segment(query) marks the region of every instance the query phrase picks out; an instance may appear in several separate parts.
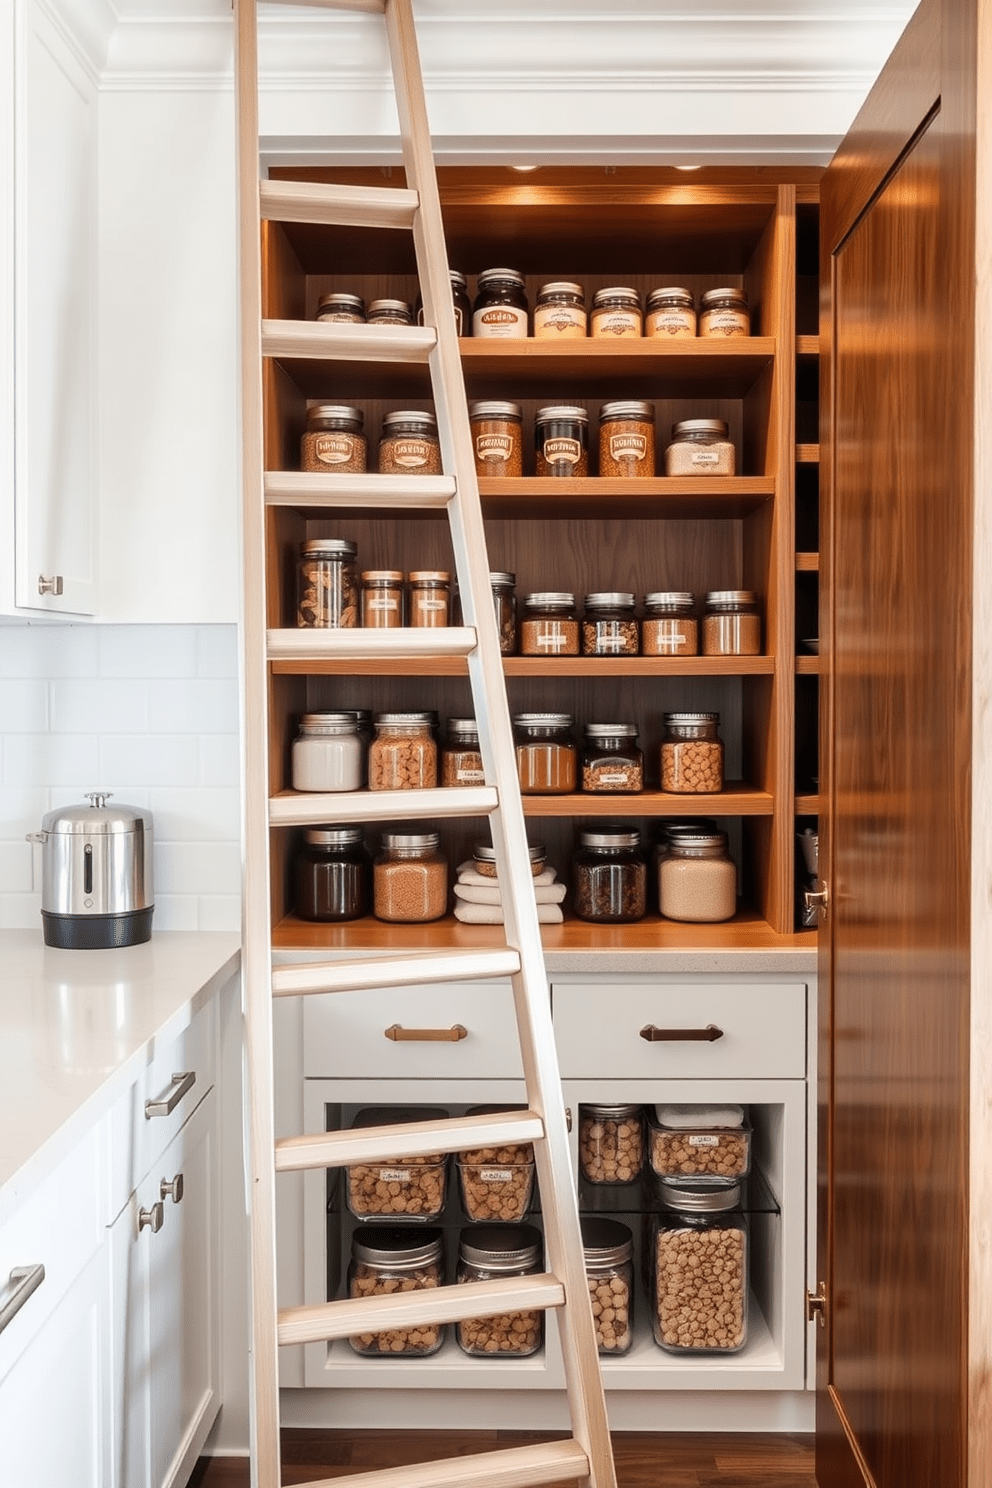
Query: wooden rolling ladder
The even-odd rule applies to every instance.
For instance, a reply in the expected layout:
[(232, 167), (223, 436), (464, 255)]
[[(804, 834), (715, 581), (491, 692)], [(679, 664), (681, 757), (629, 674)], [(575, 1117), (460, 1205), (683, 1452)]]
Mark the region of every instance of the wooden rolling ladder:
[[(259, 180), (256, 0), (235, 0), (243, 401), (245, 809), (244, 951), (252, 1320), (252, 1481), (260, 1488), (280, 1488), (278, 1348), (378, 1330), (454, 1321), (520, 1309), (557, 1309), (573, 1435), (569, 1440), (354, 1476), (355, 1488), (523, 1488), (562, 1481), (614, 1488), (615, 1478), (585, 1272), (545, 973), (494, 611), (425, 102), (410, 0), (316, 0), (330, 8), (376, 12), (385, 16), (399, 114), (408, 189), (368, 189)], [(549, 1274), (277, 1310), (275, 1271), (275, 1173), (530, 1141), (534, 1143)], [(271, 998), (467, 979), (508, 977), (512, 983), (527, 1093), (527, 1110), (274, 1140)], [(416, 953), (272, 968), (267, 840), (271, 826), (482, 816), (490, 818), (505, 917), (506, 945), (493, 950)], [(275, 658), (466, 657), (485, 771), (485, 785), (472, 788), (269, 798), (266, 738), (267, 670)], [(281, 503), (315, 512), (337, 508), (445, 508), (449, 519), (465, 626), (443, 630), (269, 630), (265, 629), (265, 506)], [(427, 363), (433, 390), (444, 472), (440, 477), (350, 476), (268, 472), (264, 469), (262, 363), (264, 357)], [(261, 319), (260, 223), (262, 219), (412, 231), (425, 313), (425, 328), (385, 328)]]

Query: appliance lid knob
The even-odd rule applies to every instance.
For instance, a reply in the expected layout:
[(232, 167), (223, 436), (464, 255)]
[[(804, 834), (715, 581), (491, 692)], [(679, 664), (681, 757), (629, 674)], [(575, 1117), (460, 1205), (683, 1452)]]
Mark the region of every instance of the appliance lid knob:
[(107, 791), (84, 792), (85, 798), (89, 800), (93, 809), (102, 809), (105, 805), (106, 801), (112, 797), (114, 793)]

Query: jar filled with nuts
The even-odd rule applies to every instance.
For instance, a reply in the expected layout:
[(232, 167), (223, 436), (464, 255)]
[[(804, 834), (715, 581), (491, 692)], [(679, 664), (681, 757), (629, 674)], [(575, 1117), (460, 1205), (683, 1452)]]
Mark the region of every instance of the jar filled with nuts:
[(298, 593), (297, 626), (307, 628), (356, 628), (358, 623), (359, 596), (356, 543), (343, 539), (311, 539), (301, 544), (298, 565)]
[(303, 920), (318, 922), (350, 921), (369, 914), (372, 902), (372, 859), (364, 844), (362, 828), (315, 827), (304, 830), (304, 846), (294, 861), (294, 900), (296, 912)]
[(586, 338), (588, 316), (583, 288), (580, 283), (560, 281), (545, 284), (539, 290), (534, 313), (534, 339), (582, 339)]
[(704, 655), (757, 655), (761, 653), (761, 624), (756, 595), (752, 590), (709, 591), (706, 596), (702, 630)]
[(579, 846), (572, 859), (572, 900), (574, 913), (583, 920), (601, 923), (632, 923), (644, 917), (646, 910), (647, 864), (640, 846), (640, 831), (621, 823), (605, 822), (594, 830), (581, 830), (578, 837)]
[(638, 338), (642, 336), (643, 318), (639, 294), (634, 288), (617, 286), (601, 289), (595, 293), (592, 301), (591, 334), (592, 338)]
[(301, 440), (301, 469), (310, 473), (344, 474), (364, 473), (367, 465), (367, 442), (363, 431), (364, 415), (359, 409), (348, 406), (317, 402), (307, 407), (306, 428)]
[[(416, 1233), (395, 1226), (373, 1225), (356, 1232), (352, 1240), (352, 1257), (348, 1275), (349, 1297), (356, 1298), (398, 1294), (410, 1291), (436, 1288), (443, 1284), (443, 1238), (440, 1230), (423, 1230)], [(348, 1341), (357, 1354), (369, 1356), (432, 1355), (440, 1349), (445, 1339), (445, 1325), (431, 1323), (354, 1335)]]
[[(497, 879), (495, 848), (491, 844), (476, 842), (473, 848), (473, 868), (481, 877)], [(543, 843), (529, 844), (528, 850), (530, 870), (533, 877), (537, 878), (544, 872), (546, 861), (546, 849)]]
[(337, 322), (353, 324), (364, 324), (366, 319), (365, 303), (362, 297), (349, 293), (333, 292), (323, 294), (319, 297), (316, 318), (319, 322)]
[(411, 627), (430, 628), (442, 628), (448, 626), (450, 605), (450, 572), (422, 570), (409, 572), (409, 623)]
[[(507, 1143), (496, 1146), (480, 1146), (464, 1150), (457, 1156), (462, 1202), (467, 1217), (474, 1222), (518, 1223), (525, 1218), (531, 1204), (534, 1187), (534, 1155), (532, 1143)], [(466, 1116), (481, 1116), (526, 1109), (518, 1105), (483, 1105), (468, 1109)]]
[(362, 626), (366, 628), (400, 628), (403, 624), (403, 572), (392, 570), (368, 570), (362, 572), (362, 602), (361, 606)]
[(666, 855), (659, 862), (659, 905), (661, 914), (668, 919), (697, 923), (720, 922), (733, 918), (737, 908), (737, 869), (728, 853), (726, 833), (716, 830), (706, 832), (697, 830), (669, 836)]
[(447, 737), (441, 751), (441, 786), (465, 787), (484, 784), (485, 779), (476, 720), (450, 718), (447, 725)]
[(750, 1170), (750, 1130), (745, 1120), (744, 1108), (739, 1105), (676, 1105), (656, 1105), (649, 1113), (649, 1152), (652, 1170), (662, 1178), (698, 1179), (701, 1185), (727, 1186), (747, 1176)]
[(540, 713), (515, 714), (513, 721), (518, 778), (521, 794), (568, 794), (576, 791), (577, 751), (571, 737), (572, 717), (566, 714)]
[(470, 423), (476, 472), (478, 476), (489, 478), (519, 478), (522, 474), (522, 409), (517, 403), (499, 401), (473, 402), (469, 407)]
[(647, 656), (693, 656), (698, 654), (698, 626), (694, 611), (694, 597), (691, 592), (673, 591), (656, 591), (647, 594), (641, 627), (642, 653)]
[(584, 744), (580, 755), (581, 777), (581, 789), (586, 792), (601, 793), (625, 793), (642, 791), (644, 781), (643, 754), (637, 744), (638, 730), (635, 724), (586, 724)]
[[(461, 1232), (456, 1280), (460, 1283), (492, 1280), (505, 1277), (538, 1274), (542, 1267), (542, 1236), (532, 1225), (505, 1225), (483, 1224), (468, 1227)], [(536, 1353), (543, 1344), (544, 1316), (542, 1309), (506, 1313), (460, 1321), (456, 1326), (457, 1341), (467, 1355), (485, 1357), (524, 1357)]]
[(653, 403), (638, 401), (619, 401), (604, 404), (600, 410), (599, 449), (598, 471), (601, 477), (620, 478), (649, 478), (655, 476), (655, 412)]
[(491, 572), (489, 576), (498, 631), (500, 653), (504, 655), (513, 655), (516, 649), (516, 617), (515, 574), (507, 572)]
[(378, 471), (383, 474), (412, 475), (435, 475), (441, 473), (441, 456), (435, 416), (431, 413), (417, 410), (403, 410), (386, 414), (383, 419), (378, 454)]
[(719, 713), (664, 713), (663, 718), (665, 732), (661, 746), (661, 787), (663, 791), (675, 793), (717, 793), (723, 789), (724, 742), (718, 737)]
[(678, 422), (672, 426), (672, 442), (665, 450), (665, 476), (733, 476), (736, 471), (736, 448), (729, 438), (729, 426), (724, 419), (692, 419)]
[(634, 594), (627, 592), (598, 592), (587, 595), (585, 601), (585, 614), (582, 624), (582, 654), (586, 656), (637, 656), (639, 649), (639, 626), (635, 614)]
[(585, 408), (575, 405), (548, 405), (537, 410), (535, 417), (535, 475), (539, 477), (572, 478), (588, 476), (588, 414)]
[(748, 295), (744, 290), (736, 288), (719, 288), (703, 293), (700, 306), (699, 335), (703, 338), (731, 338), (748, 337), (750, 333), (750, 316), (748, 306)]
[(644, 1162), (644, 1133), (642, 1108), (638, 1105), (620, 1104), (616, 1105), (584, 1105), (579, 1108), (579, 1161), (582, 1174), (591, 1184), (622, 1184), (632, 1182), (640, 1176)]
[(633, 1248), (631, 1230), (619, 1221), (599, 1216), (585, 1215), (580, 1221), (584, 1259), (598, 1351), (602, 1355), (619, 1355), (628, 1352), (633, 1341)]
[[(427, 1222), (437, 1218), (443, 1210), (446, 1196), (446, 1159), (443, 1153), (417, 1157), (389, 1158), (380, 1162), (356, 1164), (347, 1167), (347, 1201), (349, 1212), (359, 1220), (387, 1218), (392, 1222)], [(353, 1129), (412, 1124), (416, 1122), (446, 1119), (448, 1112), (442, 1108), (419, 1106), (381, 1106), (362, 1109), (356, 1115), (352, 1124)]]
[(645, 329), (645, 336), (671, 339), (696, 338), (697, 322), (694, 298), (691, 292), (681, 287), (660, 287), (650, 292), (647, 299)]
[(298, 734), (291, 749), (291, 781), (293, 790), (314, 792), (333, 791), (353, 791), (361, 788), (365, 772), (365, 746), (359, 735), (355, 719), (349, 713), (308, 713), (301, 717)]
[(659, 1185), (663, 1207), (656, 1220), (653, 1250), (653, 1331), (656, 1342), (669, 1352), (730, 1353), (743, 1349), (747, 1338), (748, 1236), (746, 1219), (739, 1209), (740, 1187), (704, 1188), (690, 1181), (664, 1180)]
[(380, 851), (373, 864), (374, 914), (376, 918), (391, 922), (408, 923), (428, 922), (441, 918), (447, 910), (448, 868), (439, 848), (440, 836), (437, 832), (396, 832), (383, 833)]
[(524, 656), (550, 656), (579, 655), (580, 629), (576, 613), (574, 594), (566, 592), (536, 592), (525, 597), (523, 617), (520, 628), (520, 650)]
[(375, 715), (375, 736), (370, 747), (368, 768), (369, 788), (374, 791), (433, 788), (437, 786), (438, 769), (437, 746), (432, 734), (433, 714), (425, 713), (382, 713)]

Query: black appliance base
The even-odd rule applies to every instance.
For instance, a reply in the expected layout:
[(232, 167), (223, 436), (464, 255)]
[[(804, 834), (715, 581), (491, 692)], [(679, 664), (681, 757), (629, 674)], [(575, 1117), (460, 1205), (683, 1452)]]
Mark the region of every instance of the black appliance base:
[(150, 941), (154, 906), (145, 909), (114, 915), (65, 915), (42, 911), (45, 944), (56, 948), (76, 950), (85, 949), (114, 949)]

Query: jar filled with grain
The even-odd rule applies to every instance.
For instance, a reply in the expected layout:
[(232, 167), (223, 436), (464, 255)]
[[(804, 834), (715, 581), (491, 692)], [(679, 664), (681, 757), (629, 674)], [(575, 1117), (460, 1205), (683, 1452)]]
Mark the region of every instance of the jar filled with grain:
[(362, 626), (366, 628), (400, 628), (403, 624), (403, 591), (404, 575), (402, 571), (386, 570), (369, 570), (361, 572), (362, 600), (361, 606)]
[(733, 590), (729, 591), (711, 591), (706, 594), (702, 631), (703, 655), (757, 655), (761, 653), (761, 623), (756, 594), (752, 591)]
[(737, 908), (737, 869), (728, 853), (726, 833), (720, 832), (697, 832), (669, 836), (666, 854), (659, 863), (659, 907), (663, 917), (684, 922), (721, 922), (733, 918)]
[(729, 438), (729, 427), (725, 420), (717, 419), (692, 419), (678, 422), (672, 426), (672, 442), (665, 450), (665, 475), (670, 476), (733, 476), (736, 472), (736, 448)]
[(515, 270), (504, 268), (494, 268), (481, 271), (477, 280), (477, 294), (473, 308), (472, 327), (474, 337), (510, 339), (525, 339), (528, 334), (528, 304), (524, 276)]
[(718, 737), (719, 713), (664, 713), (663, 720), (665, 731), (661, 746), (661, 787), (663, 791), (677, 793), (715, 793), (723, 790), (723, 741)]
[(577, 750), (571, 736), (572, 719), (570, 715), (550, 713), (526, 713), (513, 716), (513, 725), (519, 786), (522, 794), (569, 794), (576, 790), (577, 766)]
[(469, 407), (470, 423), (476, 472), (478, 476), (486, 478), (520, 478), (523, 469), (522, 450), (522, 409), (517, 403), (498, 401), (473, 402)]
[[(485, 878), (497, 879), (496, 857), (494, 846), (482, 842), (475, 842), (473, 849), (473, 866), (476, 873)], [(546, 849), (543, 843), (530, 844), (528, 849), (530, 872), (535, 878), (544, 872), (546, 864)]]
[(433, 788), (437, 786), (437, 745), (432, 733), (433, 715), (428, 712), (411, 713), (379, 713), (374, 718), (375, 734), (369, 751), (368, 772), (369, 786), (372, 791)]
[(746, 1177), (750, 1170), (751, 1132), (742, 1106), (734, 1104), (660, 1104), (648, 1109), (648, 1144), (651, 1168), (661, 1178), (696, 1179), (700, 1186), (727, 1187)]
[(731, 338), (748, 337), (750, 333), (750, 317), (747, 292), (736, 288), (719, 288), (704, 293), (700, 302), (699, 335), (703, 338)]
[(440, 835), (436, 832), (397, 832), (383, 833), (380, 851), (373, 864), (374, 916), (385, 921), (403, 923), (429, 922), (441, 918), (447, 910), (448, 886), (447, 862), (440, 852)]
[(378, 473), (406, 475), (433, 475), (441, 473), (441, 456), (435, 417), (432, 413), (416, 410), (402, 410), (386, 414), (383, 419), (378, 456)]
[[(508, 1225), (480, 1224), (467, 1227), (460, 1234), (457, 1284), (541, 1273), (542, 1267), (542, 1236), (532, 1225)], [(535, 1354), (543, 1344), (544, 1310), (525, 1310), (463, 1320), (456, 1324), (456, 1338), (463, 1351), (470, 1356), (519, 1358)]]
[(581, 919), (597, 923), (632, 923), (643, 918), (646, 912), (647, 867), (639, 830), (622, 823), (605, 822), (591, 830), (579, 831), (578, 847), (572, 857), (572, 902), (574, 913)]
[[(497, 1145), (475, 1146), (462, 1151), (457, 1161), (463, 1209), (472, 1222), (518, 1223), (526, 1217), (531, 1204), (534, 1188), (534, 1152), (531, 1142), (502, 1142)], [(480, 1117), (527, 1109), (521, 1105), (476, 1105), (465, 1112), (467, 1117)]]
[(634, 1104), (597, 1105), (580, 1105), (578, 1146), (580, 1171), (586, 1180), (594, 1184), (621, 1184), (633, 1182), (640, 1176), (644, 1163), (644, 1127), (642, 1106)]
[(411, 627), (430, 628), (442, 628), (448, 626), (450, 607), (450, 572), (423, 570), (409, 572), (409, 610), (408, 619)]
[(354, 718), (350, 714), (326, 712), (302, 714), (297, 735), (293, 742), (291, 752), (291, 786), (296, 791), (327, 792), (354, 791), (361, 788), (365, 772), (365, 746), (359, 735)]
[(643, 330), (643, 317), (640, 298), (636, 290), (629, 287), (608, 287), (595, 292), (592, 303), (591, 336), (595, 339), (640, 338)]
[(413, 322), (413, 312), (409, 303), (398, 299), (380, 298), (369, 302), (366, 319), (369, 325), (392, 325), (411, 326)]
[(539, 477), (577, 478), (588, 476), (588, 414), (585, 408), (575, 405), (547, 405), (537, 410), (535, 417), (535, 475)]
[(620, 723), (586, 724), (583, 747), (580, 755), (581, 791), (595, 793), (635, 793), (644, 790), (644, 764), (643, 753), (637, 744), (638, 730), (636, 725)]
[(319, 922), (334, 922), (354, 920), (370, 913), (372, 901), (372, 860), (364, 841), (362, 828), (328, 827), (307, 828), (304, 832), (304, 845), (294, 861), (294, 900), (296, 912), (303, 920)]
[(544, 284), (539, 290), (534, 313), (534, 337), (538, 339), (561, 340), (586, 338), (588, 317), (582, 284), (562, 281)]
[(681, 287), (659, 287), (649, 293), (646, 306), (645, 336), (672, 339), (695, 338), (697, 333), (697, 320), (694, 298), (691, 292)]
[(513, 655), (516, 649), (516, 615), (515, 574), (507, 572), (491, 572), (489, 576), (498, 631), (500, 653), (504, 655)]
[(664, 1180), (659, 1185), (663, 1207), (654, 1222), (652, 1324), (655, 1341), (668, 1352), (729, 1353), (743, 1349), (747, 1336), (748, 1290), (748, 1231), (745, 1217), (740, 1210), (740, 1186), (703, 1188), (688, 1181)]
[(588, 656), (637, 656), (639, 649), (639, 626), (635, 614), (634, 594), (627, 592), (600, 592), (587, 595), (585, 601), (585, 613), (582, 625), (582, 654)]
[[(436, 1288), (444, 1283), (443, 1240), (441, 1230), (432, 1229), (413, 1232), (398, 1226), (372, 1225), (355, 1232), (352, 1239), (352, 1257), (348, 1274), (349, 1297), (358, 1298)], [(348, 1338), (352, 1349), (358, 1354), (372, 1357), (393, 1356), (427, 1356), (438, 1352), (445, 1339), (445, 1325), (430, 1323), (359, 1334)]]
[(359, 608), (359, 588), (356, 544), (346, 539), (310, 539), (301, 544), (298, 565), (298, 593), (297, 626), (307, 628), (354, 628), (358, 626)]
[(599, 413), (599, 452), (598, 469), (600, 477), (617, 478), (649, 478), (655, 476), (655, 412), (653, 403), (638, 401), (618, 401), (604, 404)]
[[(452, 294), (452, 300), (457, 337), (469, 337), (472, 333), (472, 307), (468, 291), (467, 277), (459, 271), (449, 270)], [(418, 293), (415, 305), (415, 315), (416, 323), (422, 326), (425, 322), (422, 295)]]
[(464, 787), (484, 784), (485, 779), (476, 719), (450, 718), (447, 725), (447, 736), (441, 752), (441, 786)]
[[(377, 1162), (354, 1164), (347, 1167), (347, 1204), (350, 1213), (359, 1220), (387, 1219), (392, 1223), (429, 1222), (439, 1217), (445, 1205), (447, 1168), (446, 1156), (441, 1152), (419, 1157), (390, 1157)], [(355, 1130), (412, 1124), (422, 1121), (445, 1120), (449, 1114), (445, 1109), (426, 1106), (384, 1106), (367, 1107), (357, 1112), (351, 1126)]]
[(336, 322), (352, 324), (364, 324), (366, 319), (365, 303), (362, 297), (350, 293), (333, 292), (319, 295), (316, 318), (319, 322)]
[(525, 597), (523, 618), (520, 627), (520, 650), (524, 656), (578, 656), (580, 646), (580, 628), (573, 594), (566, 592), (536, 592)]
[(698, 654), (698, 624), (694, 613), (695, 601), (692, 592), (676, 591), (655, 591), (645, 595), (641, 634), (642, 655), (651, 656), (693, 656)]
[(365, 473), (367, 466), (367, 443), (363, 430), (364, 416), (361, 410), (350, 406), (325, 403), (318, 403), (307, 406), (306, 427), (301, 440), (301, 469), (307, 473), (344, 474)]
[(584, 1261), (598, 1351), (602, 1355), (615, 1356), (627, 1353), (633, 1341), (633, 1243), (630, 1229), (620, 1221), (596, 1215), (583, 1215), (580, 1220)]

